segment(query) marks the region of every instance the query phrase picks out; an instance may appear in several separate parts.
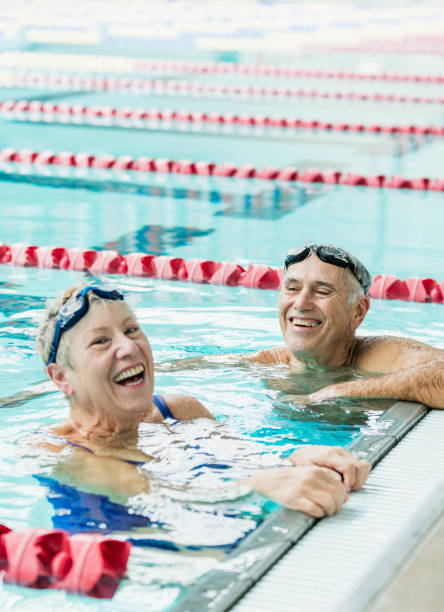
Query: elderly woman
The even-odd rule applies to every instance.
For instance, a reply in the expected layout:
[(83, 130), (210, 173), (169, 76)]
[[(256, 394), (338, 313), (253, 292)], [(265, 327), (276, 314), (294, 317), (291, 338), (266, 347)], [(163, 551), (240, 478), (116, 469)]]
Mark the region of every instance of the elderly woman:
[[(69, 416), (65, 421), (42, 432), (39, 440), (49, 451), (62, 452), (63, 460), (58, 463), (53, 472), (58, 481), (73, 485), (80, 490), (107, 496), (110, 500), (125, 503), (128, 498), (150, 490), (149, 475), (139, 467), (153, 459), (141, 449), (139, 442), (139, 427), (144, 423), (160, 424), (169, 419), (182, 420), (202, 418), (211, 419), (211, 415), (196, 398), (178, 393), (169, 393), (161, 396), (154, 393), (153, 355), (147, 338), (119, 290), (100, 284), (91, 284), (81, 287), (70, 288), (48, 305), (38, 331), (37, 344), (49, 377), (69, 400)], [(350, 491), (361, 488), (368, 474), (369, 464), (340, 448), (313, 446), (297, 450), (289, 458), (294, 465), (260, 470), (239, 482), (290, 508), (303, 511), (315, 517), (334, 514), (340, 510)]]

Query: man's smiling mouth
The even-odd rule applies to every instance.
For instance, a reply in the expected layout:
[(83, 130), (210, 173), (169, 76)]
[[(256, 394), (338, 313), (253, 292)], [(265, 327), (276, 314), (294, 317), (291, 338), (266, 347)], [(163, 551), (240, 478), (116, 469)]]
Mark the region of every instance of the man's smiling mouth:
[(118, 374), (113, 378), (113, 382), (122, 385), (128, 386), (135, 385), (139, 384), (143, 380), (145, 371), (145, 367), (141, 364), (137, 365), (138, 366), (131, 367), (123, 371)]
[(300, 319), (296, 317), (290, 317), (289, 320), (290, 322), (293, 326), (310, 327), (310, 328), (315, 327), (321, 324), (321, 321), (314, 319)]

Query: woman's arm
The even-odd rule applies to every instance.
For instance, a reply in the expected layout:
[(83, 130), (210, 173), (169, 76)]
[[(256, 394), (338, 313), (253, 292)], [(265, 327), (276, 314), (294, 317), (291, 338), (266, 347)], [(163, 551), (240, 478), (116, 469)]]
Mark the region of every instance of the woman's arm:
[(80, 490), (90, 493), (107, 496), (111, 501), (121, 504), (125, 504), (129, 498), (143, 492), (147, 493), (150, 489), (149, 477), (139, 471), (138, 466), (114, 457), (97, 455), (81, 449), (73, 448), (69, 456), (60, 460), (54, 467), (50, 476), (62, 483), (73, 486)]

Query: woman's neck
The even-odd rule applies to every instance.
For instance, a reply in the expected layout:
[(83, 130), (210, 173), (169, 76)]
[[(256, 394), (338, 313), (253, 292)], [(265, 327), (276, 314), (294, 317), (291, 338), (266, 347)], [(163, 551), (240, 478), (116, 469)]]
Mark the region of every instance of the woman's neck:
[(130, 437), (137, 434), (139, 423), (146, 419), (146, 413), (150, 413), (150, 408), (144, 413), (127, 415), (99, 412), (86, 409), (71, 401), (69, 418), (67, 424), (72, 430), (76, 437), (86, 439), (107, 440)]

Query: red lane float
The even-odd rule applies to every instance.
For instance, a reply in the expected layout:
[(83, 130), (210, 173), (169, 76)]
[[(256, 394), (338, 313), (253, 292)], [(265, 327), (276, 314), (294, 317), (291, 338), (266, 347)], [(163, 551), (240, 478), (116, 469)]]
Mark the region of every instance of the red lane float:
[(165, 72), (211, 74), (234, 74), (267, 76), (338, 79), (407, 82), (444, 83), (444, 76), (440, 75), (401, 74), (395, 73), (362, 73), (349, 71), (314, 69), (301, 69), (295, 68), (290, 65), (262, 64), (252, 64), (225, 62), (200, 62), (173, 60), (155, 60), (135, 59), (135, 67), (137, 71), (154, 70), (158, 73), (161, 71)]
[(69, 549), (67, 534), (63, 531), (34, 528), (23, 532), (14, 532), (10, 530), (0, 535), (1, 545), (0, 557), (2, 565), (6, 571), (4, 578), (5, 582), (33, 588), (49, 588), (53, 582), (52, 563), (57, 554), (65, 554)]
[(444, 83), (444, 75), (405, 74), (381, 72), (377, 73), (366, 73), (342, 70), (310, 69), (302, 69), (283, 64), (249, 64), (245, 63), (175, 60), (162, 58), (156, 59), (142, 59), (133, 57), (62, 54), (23, 52), (16, 52), (3, 53), (2, 65), (16, 67), (18, 57), (20, 66), (27, 64), (28, 69), (44, 64), (47, 69), (57, 68), (61, 65), (68, 66), (74, 62), (75, 67), (85, 71), (92, 71), (96, 67), (103, 67), (106, 62), (107, 72), (125, 72), (125, 68), (139, 73), (148, 72), (154, 72), (158, 74), (230, 74), (270, 76), (275, 77), (292, 77), (338, 79), (382, 81)]
[[(242, 98), (275, 97), (287, 98), (296, 97), (305, 97), (323, 99), (388, 102), (423, 104), (444, 104), (444, 97), (418, 96), (378, 93), (309, 90), (298, 88), (282, 88), (253, 85), (247, 83), (231, 84), (209, 83), (198, 81), (167, 79), (133, 79), (97, 76), (91, 77), (74, 76), (61, 73), (51, 73), (31, 72), (15, 72), (10, 74), (8, 80), (3, 82), (3, 87), (10, 87), (26, 89), (49, 88), (67, 91), (129, 91), (133, 93), (151, 93), (155, 95), (164, 95), (191, 94), (195, 97), (215, 97), (220, 98), (233, 96)], [(45, 108), (51, 108), (52, 102)]]
[[(48, 115), (63, 116), (64, 125), (69, 117), (75, 118), (81, 116), (89, 119), (106, 116), (135, 121), (134, 128), (147, 130), (147, 126), (139, 124), (141, 119), (154, 119), (158, 121), (185, 121), (191, 123), (215, 123), (230, 125), (270, 126), (286, 129), (303, 129), (332, 131), (430, 135), (439, 136), (444, 136), (444, 126), (387, 125), (320, 122), (316, 120), (302, 120), (294, 118), (272, 117), (254, 115), (239, 117), (230, 113), (220, 114), (216, 116), (198, 111), (149, 109), (113, 108), (96, 105), (88, 107), (78, 105), (56, 104), (49, 106), (36, 100), (30, 102), (23, 100), (16, 102), (12, 100), (0, 101), (0, 112), (11, 113), (20, 113), (21, 117), (26, 113), (34, 118), (36, 114), (44, 114), (47, 119)], [(196, 173), (196, 169), (192, 161), (183, 160), (181, 169), (183, 173), (192, 174)], [(107, 168), (114, 160), (113, 156), (103, 156), (94, 166)], [(72, 153), (60, 153), (57, 157), (65, 155), (69, 157), (68, 163), (64, 161), (53, 161), (57, 163), (70, 164)], [(121, 168), (127, 169), (124, 156), (119, 162)], [(118, 123), (112, 127), (120, 127)]]
[(250, 265), (240, 282), (244, 287), (266, 289), (279, 289), (281, 285), (281, 279), (277, 270), (264, 265)]
[(81, 534), (70, 537), (64, 530), (33, 528), (18, 532), (12, 531), (4, 525), (0, 525), (0, 569), (5, 570), (4, 580), (8, 583), (39, 589), (49, 588), (56, 589), (63, 589), (71, 593), (87, 595), (98, 598), (112, 598), (126, 570), (131, 547), (130, 542), (108, 539), (96, 534)]
[(404, 281), (392, 275), (376, 275), (370, 288), (369, 292), (369, 296), (373, 298), (394, 299), (407, 301), (428, 302), (444, 303), (444, 282), (438, 283), (436, 280), (428, 278), (410, 278)]
[(237, 167), (233, 163), (225, 162), (218, 165), (212, 162), (202, 161), (155, 159), (144, 157), (135, 159), (130, 156), (122, 156), (117, 159), (110, 155), (101, 155), (97, 156), (87, 153), (79, 153), (75, 154), (66, 151), (59, 153), (49, 151), (37, 152), (26, 149), (17, 151), (12, 147), (0, 150), (0, 162), (15, 163), (24, 163), (40, 165), (67, 165), (77, 167), (93, 167), (144, 172), (158, 172), (176, 174), (193, 174), (207, 176), (231, 177), (247, 179), (259, 178), (269, 180), (294, 181), (371, 187), (439, 191), (444, 191), (444, 179), (433, 179), (425, 177), (406, 178), (399, 176), (387, 177), (383, 175), (364, 175), (353, 173), (348, 173), (344, 176), (339, 170), (320, 170), (313, 168), (307, 168), (300, 172), (295, 167), (286, 167), (279, 170), (268, 166), (260, 170), (251, 165), (247, 164)]
[[(59, 562), (56, 556), (54, 567), (54, 576), (56, 580), (51, 588), (63, 589), (74, 594), (82, 594), (97, 598), (112, 598), (119, 585), (120, 580), (125, 573), (130, 553), (131, 546), (129, 542), (107, 539), (100, 535), (88, 534), (80, 534), (69, 537), (69, 550)], [(69, 572), (65, 569), (70, 566)]]
[[(284, 276), (283, 268), (276, 269), (263, 264), (249, 265), (247, 270), (234, 262), (217, 262), (210, 260), (195, 259), (187, 260), (177, 257), (152, 255), (143, 253), (131, 253), (125, 256), (113, 250), (98, 251), (78, 248), (69, 249), (19, 244), (8, 245), (0, 244), (0, 264), (86, 271), (96, 274), (115, 274), (199, 283), (209, 283), (217, 285), (240, 286), (251, 288), (278, 290), (281, 286)], [(403, 281), (392, 275), (376, 275), (369, 292), (370, 297), (382, 299), (396, 299), (408, 301), (444, 303), (444, 283), (428, 278), (409, 278)]]

